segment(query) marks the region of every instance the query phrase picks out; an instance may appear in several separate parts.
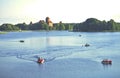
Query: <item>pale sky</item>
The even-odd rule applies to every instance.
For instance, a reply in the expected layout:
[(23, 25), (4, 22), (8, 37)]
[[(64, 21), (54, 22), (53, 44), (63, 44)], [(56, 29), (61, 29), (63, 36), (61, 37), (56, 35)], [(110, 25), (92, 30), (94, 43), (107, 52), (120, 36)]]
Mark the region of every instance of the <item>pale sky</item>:
[(108, 20), (113, 19), (117, 22), (120, 22), (120, 0), (0, 0), (0, 25), (4, 23), (10, 23), (14, 24), (21, 23), (26, 22), (24, 23), (29, 23), (30, 21), (37, 22), (40, 20), (45, 20), (45, 19), (48, 15), (51, 18), (52, 22), (56, 22), (54, 23), (61, 21), (71, 23), (77, 23), (85, 21), (88, 18), (96, 18), (100, 20), (104, 20), (108, 21)]

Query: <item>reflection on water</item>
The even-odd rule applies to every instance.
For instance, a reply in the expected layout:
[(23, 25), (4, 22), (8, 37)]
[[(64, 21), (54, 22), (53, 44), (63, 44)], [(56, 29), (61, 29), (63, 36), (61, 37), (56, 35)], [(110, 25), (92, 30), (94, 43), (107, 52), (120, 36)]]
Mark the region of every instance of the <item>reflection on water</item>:
[(104, 69), (104, 70), (108, 69), (113, 65), (111, 64), (102, 64)]

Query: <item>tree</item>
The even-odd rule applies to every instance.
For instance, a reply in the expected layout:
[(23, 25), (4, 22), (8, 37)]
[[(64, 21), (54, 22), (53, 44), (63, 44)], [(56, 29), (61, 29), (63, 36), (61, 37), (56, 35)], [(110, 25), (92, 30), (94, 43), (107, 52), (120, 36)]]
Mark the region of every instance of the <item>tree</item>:
[(113, 19), (112, 18), (109, 22), (108, 20), (107, 26), (108, 24), (108, 30), (114, 30), (115, 28), (115, 23)]
[(0, 31), (9, 31), (18, 30), (20, 29), (16, 26), (11, 24), (2, 24), (0, 27)]
[(118, 30), (116, 31), (120, 30), (120, 23), (116, 23), (112, 18), (110, 21), (106, 22), (105, 20), (103, 21), (98, 20), (94, 18), (91, 18), (87, 19), (85, 22), (77, 24), (73, 27), (74, 32), (75, 31), (86, 31), (84, 32), (89, 31), (104, 31), (108, 30), (109, 31), (110, 30), (114, 31)]
[(20, 28), (18, 29), (24, 30), (28, 30), (29, 28), (27, 24), (25, 23), (21, 23), (14, 25)]
[(47, 23), (44, 23), (41, 25), (45, 28), (42, 29), (46, 30), (49, 30), (49, 27)]
[(65, 30), (65, 28), (64, 24), (60, 21), (59, 26), (59, 30)]

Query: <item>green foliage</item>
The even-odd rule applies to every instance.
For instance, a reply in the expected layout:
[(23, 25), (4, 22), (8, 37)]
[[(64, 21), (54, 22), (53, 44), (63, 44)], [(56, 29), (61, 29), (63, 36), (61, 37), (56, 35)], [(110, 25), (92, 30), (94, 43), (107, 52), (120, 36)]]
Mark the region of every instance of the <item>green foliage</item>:
[(65, 25), (64, 23), (65, 29), (66, 30), (72, 31), (74, 26), (74, 24), (70, 23), (66, 23)]
[(20, 29), (16, 26), (11, 24), (4, 24), (0, 26), (0, 31), (9, 31), (18, 30)]
[(53, 29), (56, 30), (68, 30), (72, 31), (74, 26), (74, 24), (70, 23), (55, 23)]
[(63, 23), (59, 23), (59, 30), (65, 30), (65, 27)]
[(1, 32), (0, 30), (0, 34), (6, 34), (8, 32)]
[(57, 24), (54, 24), (54, 29), (59, 30), (59, 23), (55, 23)]
[(30, 22), (30, 24), (28, 24), (28, 25), (24, 23), (20, 23), (15, 25), (9, 24), (4, 24), (0, 26), (0, 31), (7, 31), (22, 30), (62, 30), (77, 31), (88, 32), (92, 32), (107, 31), (120, 31), (120, 23), (116, 23), (112, 18), (111, 20), (106, 22), (105, 20), (103, 21), (101, 21), (95, 18), (91, 18), (87, 19), (85, 22), (79, 23), (61, 23), (63, 22), (57, 23), (55, 23), (54, 22), (53, 27), (48, 26), (48, 24), (42, 20), (40, 22), (34, 23)]
[(115, 31), (116, 31), (120, 30), (120, 24), (115, 22), (112, 18), (111, 20), (107, 22), (105, 21), (101, 21), (94, 18), (90, 18), (85, 21), (85, 22), (77, 24), (73, 27), (73, 31), (83, 31), (87, 32), (96, 31), (94, 32), (103, 31), (107, 31), (105, 30), (112, 31), (110, 30)]
[(38, 30), (42, 29), (42, 27), (40, 23), (35, 23), (31, 25), (29, 25), (29, 29), (32, 30)]
[(43, 23), (42, 25), (44, 30), (49, 30), (49, 27), (47, 23)]
[(29, 28), (27, 24), (23, 23), (19, 23), (19, 24), (14, 25), (20, 28), (18, 29), (24, 30), (28, 30)]
[(29, 29), (32, 30), (49, 30), (53, 29), (49, 27), (47, 23), (43, 22), (39, 22), (32, 24), (28, 25)]

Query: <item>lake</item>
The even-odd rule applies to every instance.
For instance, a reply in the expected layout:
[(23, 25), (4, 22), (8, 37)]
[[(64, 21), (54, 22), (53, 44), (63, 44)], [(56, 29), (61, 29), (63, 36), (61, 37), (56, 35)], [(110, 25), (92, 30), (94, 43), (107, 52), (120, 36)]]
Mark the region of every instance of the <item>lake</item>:
[[(50, 32), (42, 31), (26, 31), (24, 32), (10, 32), (6, 34), (0, 34), (0, 78), (120, 78), (120, 73), (119, 75), (120, 70), (119, 65), (120, 67), (120, 32), (78, 32), (58, 31), (48, 31)], [(110, 59), (112, 60), (112, 64), (106, 65), (104, 65), (100, 62), (104, 59)], [(39, 64), (36, 62), (38, 57), (46, 58), (45, 59), (45, 63), (43, 64)], [(86, 47), (85, 46), (86, 43), (90, 44), (90, 46)], [(20, 42), (20, 40), (24, 40), (24, 42)]]

